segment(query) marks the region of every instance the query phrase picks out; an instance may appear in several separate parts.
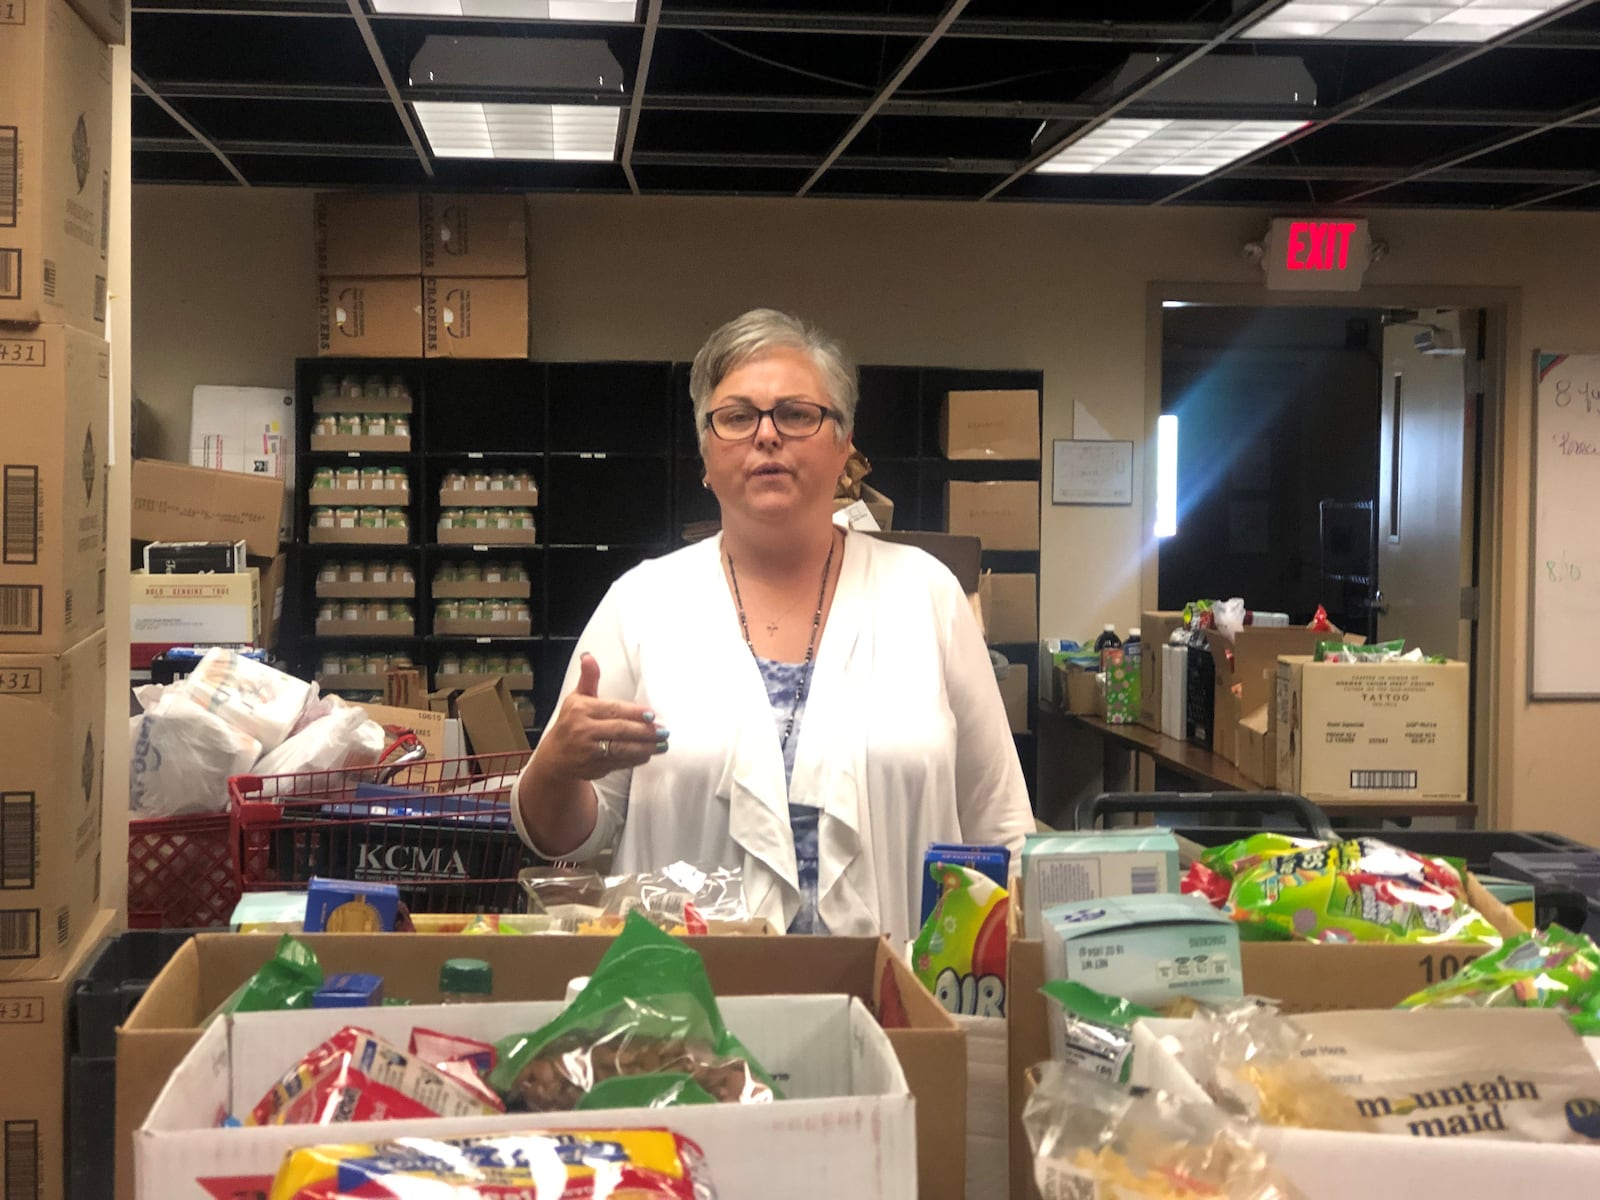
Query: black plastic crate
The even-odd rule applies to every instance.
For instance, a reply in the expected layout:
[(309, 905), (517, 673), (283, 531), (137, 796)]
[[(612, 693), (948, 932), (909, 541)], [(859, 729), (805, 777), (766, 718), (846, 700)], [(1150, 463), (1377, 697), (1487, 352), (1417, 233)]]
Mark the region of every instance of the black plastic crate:
[(156, 975), (196, 930), (130, 930), (103, 942), (98, 953), (75, 984), (69, 1019), (68, 1058), (114, 1058), (116, 1052), (116, 1029), (136, 1005)]
[(116, 1061), (114, 1057), (73, 1057), (68, 1060), (65, 1087), (65, 1200), (112, 1200), (114, 1193), (115, 1121)]
[(1505, 852), (1494, 854), (1493, 863), (1496, 873), (1535, 884), (1535, 905), (1556, 891), (1573, 893), (1573, 905), (1581, 898), (1583, 905), (1569, 915), (1559, 918), (1564, 925), (1581, 926), (1581, 931), (1593, 937), (1600, 937), (1600, 852), (1586, 848), (1577, 850)]

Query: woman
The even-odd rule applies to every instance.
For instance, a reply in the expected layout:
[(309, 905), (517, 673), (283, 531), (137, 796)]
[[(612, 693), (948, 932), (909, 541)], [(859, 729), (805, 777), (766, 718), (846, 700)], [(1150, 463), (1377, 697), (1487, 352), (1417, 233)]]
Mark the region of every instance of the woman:
[(924, 851), (934, 840), (1005, 844), (1015, 853), (1033, 822), (1017, 757), (981, 633), (956, 580), (941, 563), (919, 550), (846, 531), (832, 523), (834, 488), (849, 455), (857, 395), (854, 373), (832, 341), (783, 313), (754, 309), (714, 332), (694, 360), (690, 384), (705, 476), (721, 508), (721, 535), (635, 567), (612, 585), (578, 642), (555, 717), (518, 782), (516, 814), (521, 835), (541, 856), (583, 860), (615, 842), (618, 872), (657, 870), (675, 861), (742, 869), (749, 909), (791, 932), (890, 935), (897, 945), (917, 932)]

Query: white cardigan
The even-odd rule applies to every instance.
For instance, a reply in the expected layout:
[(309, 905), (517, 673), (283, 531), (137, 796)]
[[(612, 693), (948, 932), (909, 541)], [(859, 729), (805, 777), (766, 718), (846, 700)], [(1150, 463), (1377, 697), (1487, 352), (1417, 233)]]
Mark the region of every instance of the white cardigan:
[[(613, 583), (578, 641), (562, 688), (563, 701), (575, 685), (580, 654), (592, 653), (600, 665), (599, 695), (645, 705), (670, 732), (670, 749), (639, 769), (617, 771), (595, 783), (600, 812), (593, 834), (568, 857), (581, 861), (616, 841), (615, 870), (624, 874), (655, 870), (682, 859), (704, 868), (741, 868), (749, 909), (785, 930), (798, 907), (799, 891), (788, 801), (820, 808), (819, 912), (833, 934), (888, 934), (897, 946), (917, 933), (924, 851), (932, 841), (1004, 844), (1016, 855), (1034, 823), (1012, 737), (980, 630), (955, 577), (922, 550), (853, 534), (847, 535), (839, 582), (818, 650), (796, 750), (791, 789), (786, 790), (779, 740), (764, 683), (742, 635), (720, 562), (721, 536), (641, 564)], [(533, 845), (515, 804), (518, 831)]]

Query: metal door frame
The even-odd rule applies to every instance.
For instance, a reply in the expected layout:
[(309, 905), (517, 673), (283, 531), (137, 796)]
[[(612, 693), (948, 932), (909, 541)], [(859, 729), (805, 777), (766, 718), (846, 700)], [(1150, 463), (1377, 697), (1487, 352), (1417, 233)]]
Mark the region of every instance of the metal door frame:
[(1146, 288), (1145, 413), (1146, 433), (1140, 535), (1142, 549), (1140, 581), (1141, 608), (1152, 607), (1158, 594), (1158, 548), (1152, 532), (1155, 509), (1155, 430), (1161, 411), (1164, 302), (1247, 308), (1436, 308), (1477, 309), (1485, 313), (1483, 349), (1480, 471), (1476, 482), (1476, 532), (1473, 545), (1462, 549), (1475, 557), (1478, 610), (1473, 645), (1471, 796), (1478, 805), (1477, 826), (1497, 828), (1500, 800), (1495, 767), (1509, 759), (1509, 718), (1501, 721), (1502, 685), (1508, 671), (1500, 656), (1508, 643), (1499, 626), (1504, 605), (1504, 551), (1497, 533), (1508, 499), (1504, 488), (1506, 438), (1504, 432), (1508, 394), (1507, 368), (1512, 347), (1512, 331), (1520, 326), (1521, 289), (1513, 287), (1468, 287), (1425, 284), (1366, 286), (1355, 292), (1267, 292), (1264, 285), (1151, 281)]

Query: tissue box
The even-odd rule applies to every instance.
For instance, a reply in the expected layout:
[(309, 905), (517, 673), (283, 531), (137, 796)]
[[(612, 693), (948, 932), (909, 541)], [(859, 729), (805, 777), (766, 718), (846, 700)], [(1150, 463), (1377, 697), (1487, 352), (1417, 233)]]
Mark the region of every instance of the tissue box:
[(1105, 993), (1155, 1008), (1183, 994), (1204, 997), (1240, 997), (1243, 993), (1238, 927), (1231, 919), (1199, 898), (1169, 895), (1143, 895), (1080, 901), (1045, 909), (1042, 934), (1046, 976), (1050, 979), (1069, 979)]
[(1040, 937), (1040, 917), (1046, 909), (1059, 904), (1103, 897), (1177, 892), (1180, 878), (1177, 841), (1170, 831), (1154, 829), (1129, 829), (1078, 833), (1030, 834), (1025, 839), (1020, 868), (1025, 906), (1024, 927), (1026, 937)]

